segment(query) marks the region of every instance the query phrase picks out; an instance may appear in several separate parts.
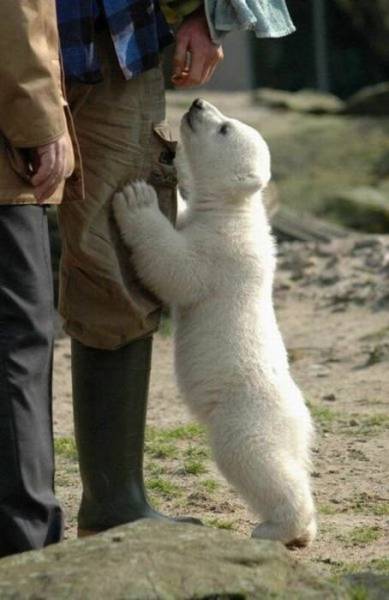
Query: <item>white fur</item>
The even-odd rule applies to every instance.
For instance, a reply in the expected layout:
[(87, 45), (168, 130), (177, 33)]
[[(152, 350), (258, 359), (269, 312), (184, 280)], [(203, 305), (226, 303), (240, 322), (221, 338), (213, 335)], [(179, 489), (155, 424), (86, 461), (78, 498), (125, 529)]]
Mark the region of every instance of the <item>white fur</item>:
[[(310, 416), (301, 394), (290, 375), (286, 352), (275, 317), (272, 299), (272, 289), (275, 266), (274, 246), (260, 194), (270, 179), (270, 158), (266, 143), (256, 131), (238, 121), (227, 118), (211, 105), (202, 101), (201, 108), (192, 107), (182, 120), (181, 129), (182, 145), (178, 161), (179, 172), (185, 163), (185, 189), (188, 205), (176, 231), (159, 211), (155, 191), (142, 181), (127, 187), (114, 198), (114, 211), (123, 240), (132, 249), (132, 259), (143, 282), (174, 310), (176, 371), (180, 389), (191, 410), (208, 428), (215, 459), (221, 471), (243, 496), (263, 521), (253, 531), (253, 537), (279, 540), (288, 545), (306, 545), (314, 538), (316, 531), (314, 508), (309, 482), (310, 448), (313, 429)], [(227, 131), (219, 128), (227, 123)]]

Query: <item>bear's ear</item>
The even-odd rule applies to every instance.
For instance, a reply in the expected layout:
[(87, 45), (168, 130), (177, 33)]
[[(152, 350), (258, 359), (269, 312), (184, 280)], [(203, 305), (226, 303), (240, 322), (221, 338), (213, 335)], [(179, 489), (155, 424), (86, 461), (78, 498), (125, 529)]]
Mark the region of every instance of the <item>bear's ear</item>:
[(270, 179), (270, 173), (262, 176), (258, 173), (253, 172), (251, 173), (237, 175), (237, 180), (238, 188), (246, 194), (253, 194), (258, 191), (264, 189), (267, 185)]

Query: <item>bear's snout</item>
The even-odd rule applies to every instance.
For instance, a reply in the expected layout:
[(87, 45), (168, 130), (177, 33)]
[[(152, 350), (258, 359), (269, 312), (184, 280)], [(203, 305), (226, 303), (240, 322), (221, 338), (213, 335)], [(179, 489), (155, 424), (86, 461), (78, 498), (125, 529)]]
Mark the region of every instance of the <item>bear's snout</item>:
[(196, 98), (193, 102), (191, 106), (191, 110), (194, 109), (200, 110), (204, 109), (205, 103), (203, 102), (205, 101), (200, 98)]

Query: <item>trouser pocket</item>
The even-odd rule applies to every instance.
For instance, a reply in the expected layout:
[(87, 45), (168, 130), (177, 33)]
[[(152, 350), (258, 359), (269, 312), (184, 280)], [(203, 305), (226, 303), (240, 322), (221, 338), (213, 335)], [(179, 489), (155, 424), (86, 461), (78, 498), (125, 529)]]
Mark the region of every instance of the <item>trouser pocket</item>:
[(155, 189), (157, 193), (161, 212), (168, 218), (170, 222), (175, 223), (177, 214), (177, 197), (176, 193), (177, 181), (177, 173), (174, 164), (177, 142), (172, 139), (171, 131), (168, 122), (164, 121), (153, 126), (151, 145), (152, 159), (152, 166), (150, 175), (148, 181)]

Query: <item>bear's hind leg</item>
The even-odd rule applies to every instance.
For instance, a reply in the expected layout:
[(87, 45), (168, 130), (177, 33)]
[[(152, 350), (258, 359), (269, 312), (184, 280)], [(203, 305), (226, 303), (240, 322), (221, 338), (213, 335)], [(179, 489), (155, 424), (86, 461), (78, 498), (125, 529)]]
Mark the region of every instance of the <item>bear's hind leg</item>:
[(252, 537), (258, 539), (268, 539), (282, 542), (290, 549), (306, 547), (313, 541), (316, 536), (317, 528), (316, 520), (312, 516), (310, 523), (298, 534), (290, 539), (291, 536), (285, 536), (285, 528), (284, 524), (273, 523), (269, 521), (264, 522), (258, 525), (252, 532)]
[(290, 548), (307, 546), (312, 542), (316, 535), (317, 528), (312, 494), (309, 486), (308, 475), (305, 470), (296, 465), (292, 471), (290, 463), (286, 469), (280, 467), (278, 474), (275, 469), (270, 485), (264, 480), (264, 485), (268, 485), (266, 507), (262, 514), (265, 520), (256, 527), (252, 533), (252, 538), (270, 539), (280, 541)]
[(295, 459), (290, 457), (290, 449), (279, 448), (279, 441), (264, 425), (263, 419), (255, 419), (255, 407), (246, 411), (235, 401), (224, 401), (213, 412), (208, 424), (211, 444), (216, 462), (220, 470), (226, 478), (242, 495), (256, 514), (262, 517), (263, 522), (255, 528), (252, 537), (277, 540), (287, 545), (302, 546), (311, 542), (315, 536), (316, 528), (314, 505), (309, 483), (308, 471)]

